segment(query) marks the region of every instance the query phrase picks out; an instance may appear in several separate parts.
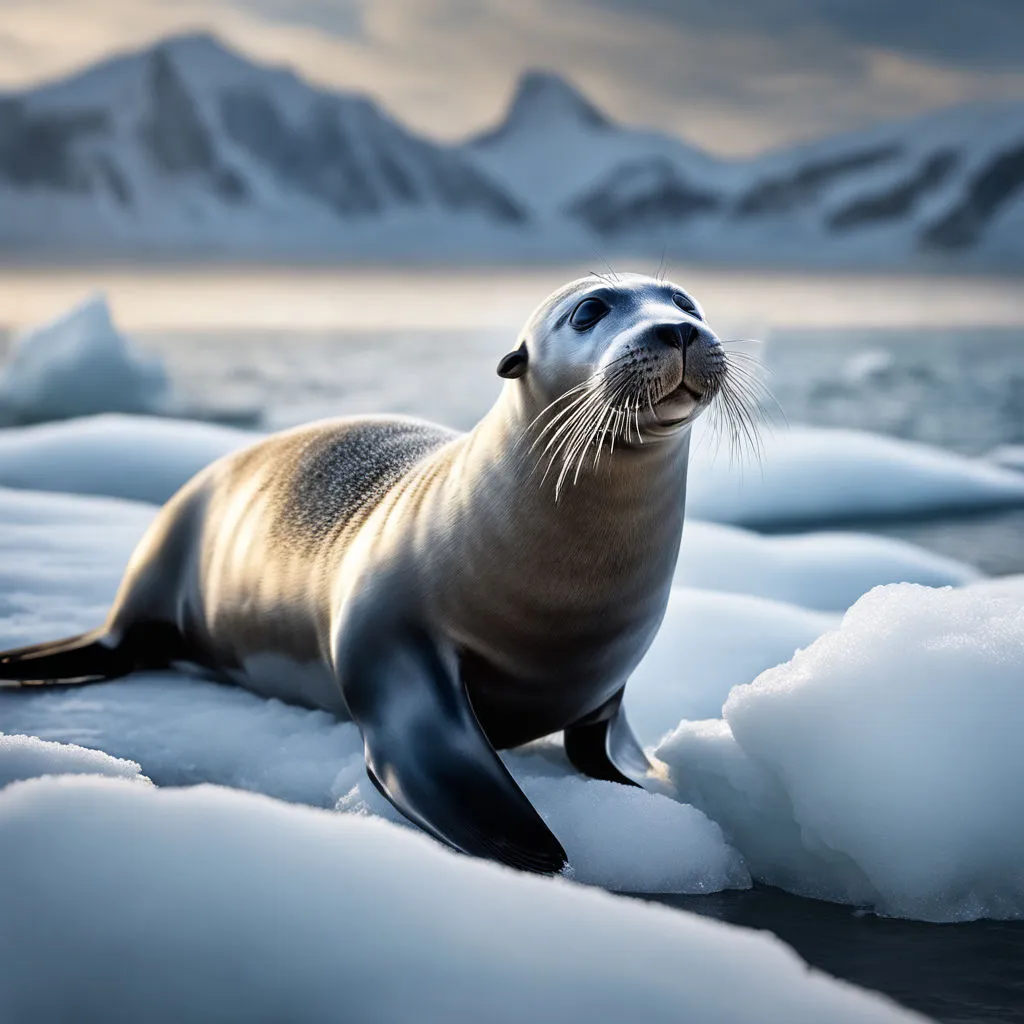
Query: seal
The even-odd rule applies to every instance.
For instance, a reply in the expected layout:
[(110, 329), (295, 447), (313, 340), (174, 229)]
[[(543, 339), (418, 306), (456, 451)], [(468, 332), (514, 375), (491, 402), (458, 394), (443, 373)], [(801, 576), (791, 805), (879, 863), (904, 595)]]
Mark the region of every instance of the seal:
[(352, 719), (362, 732), (368, 775), (387, 799), (413, 823), (459, 851), (539, 872), (557, 872), (567, 855), (495, 752), (562, 730), (567, 756), (580, 771), (596, 778), (643, 785), (655, 774), (620, 707), (626, 681), (654, 638), (665, 610), (681, 538), (691, 424), (729, 388), (731, 361), (694, 299), (677, 284), (640, 275), (590, 276), (561, 287), (536, 309), (497, 371), (506, 381), (491, 411), (466, 435), (402, 416), (326, 420), (270, 437), (207, 466), (166, 504), (134, 552), (105, 625), (89, 634), (0, 654), (0, 678), (22, 684), (105, 681), (141, 669), (188, 666), (221, 680)]

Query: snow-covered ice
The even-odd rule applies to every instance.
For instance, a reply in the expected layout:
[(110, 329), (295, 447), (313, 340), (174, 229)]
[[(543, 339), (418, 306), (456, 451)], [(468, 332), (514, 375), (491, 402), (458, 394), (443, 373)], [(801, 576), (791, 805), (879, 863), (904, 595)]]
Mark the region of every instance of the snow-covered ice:
[[(713, 455), (709, 444), (697, 444), (691, 456), (687, 511), (692, 518), (752, 526), (812, 523), (1024, 504), (1024, 475), (980, 459), (971, 459), (927, 446), (852, 430), (794, 427), (766, 434), (764, 465), (731, 466), (724, 454)], [(104, 495), (158, 503), (166, 500), (197, 471), (218, 457), (259, 440), (259, 434), (212, 424), (120, 415), (109, 415), (0, 431), (0, 486)]]
[(0, 788), (16, 781), (47, 776), (75, 774), (96, 775), (148, 782), (137, 763), (113, 757), (99, 750), (44, 740), (34, 736), (18, 735), (7, 735), (0, 733)]
[(751, 680), (764, 670), (790, 658), (798, 648), (805, 647), (838, 622), (838, 617), (763, 598), (676, 587), (672, 592), (662, 626), (651, 647), (629, 681), (624, 704), (637, 736), (645, 743), (655, 743), (683, 719), (717, 718), (732, 687)]
[(807, 649), (729, 694), (722, 721), (685, 723), (659, 747), (658, 755), (670, 765), (680, 797), (709, 813), (744, 855), (754, 877), (800, 893), (869, 907), (886, 914), (937, 921), (1024, 917), (1024, 790), (1017, 784), (1024, 771), (1024, 589), (1019, 580), (1010, 585), (933, 589), (905, 584), (874, 589), (848, 611), (839, 629), (827, 632)]
[(688, 512), (699, 519), (756, 527), (800, 526), (809, 524), (887, 517), (912, 516), (979, 508), (1024, 505), (1024, 475), (983, 460), (973, 459), (926, 445), (856, 430), (794, 426), (764, 433), (762, 465), (750, 460), (735, 466), (721, 453), (713, 456), (710, 444), (699, 444), (691, 457), (688, 487)]
[(113, 497), (162, 504), (197, 472), (222, 455), (257, 441), (260, 435), (233, 428), (191, 421), (108, 414), (65, 422), (56, 422), (0, 431), (0, 486)]
[[(747, 884), (749, 874), (798, 891), (871, 906), (883, 912), (935, 919), (1018, 915), (1024, 910), (1019, 802), (1007, 780), (1020, 775), (1014, 740), (1024, 726), (1024, 705), (1014, 689), (1024, 677), (1021, 581), (977, 581), (971, 569), (899, 543), (841, 533), (786, 539), (690, 521), (678, 578), (695, 584), (674, 589), (663, 628), (627, 690), (627, 710), (645, 743), (675, 731), (659, 749), (687, 806), (658, 795), (580, 778), (570, 770), (556, 741), (546, 741), (506, 754), (510, 768), (568, 848), (579, 880), (628, 891), (704, 891)], [(0, 694), (0, 731), (75, 744), (126, 759), (160, 786), (213, 782), (327, 810), (392, 814), (366, 780), (357, 729), (328, 715), (261, 699), (241, 690), (164, 672), (97, 686)], [(0, 489), (0, 648), (90, 629), (101, 620), (132, 548), (156, 512), (155, 506), (101, 497)], [(75, 432), (60, 423), (0, 434), (0, 465), (14, 453), (25, 484), (45, 485), (48, 457), (61, 450), (72, 483), (156, 498), (214, 457), (254, 436), (220, 427), (105, 416), (78, 423)], [(872, 591), (840, 622), (835, 612), (862, 587), (900, 577), (965, 585), (951, 591), (901, 586)], [(82, 755), (36, 751), (21, 760), (72, 768)], [(30, 437), (44, 439), (33, 460)]]
[(914, 582), (931, 586), (962, 585), (980, 577), (973, 567), (906, 542), (875, 535), (852, 533), (809, 533), (785, 536), (765, 536), (737, 527), (688, 519), (684, 528), (682, 546), (675, 579), (677, 585), (760, 596), (826, 611), (844, 611), (871, 587), (892, 582)]
[[(551, 879), (531, 877), (450, 853), (420, 834), (381, 821), (319, 811), (214, 787), (170, 791), (112, 779), (76, 777), (19, 782), (0, 791), (0, 826), (4, 839), (4, 869), (0, 874), (0, 1003), (9, 1019), (121, 1021), (325, 1022), (335, 1020), (405, 1022), (487, 1021), (698, 1022), (705, 1024), (752, 1021), (804, 1024), (922, 1020), (915, 1015), (810, 969), (776, 938)], [(59, 907), (59, 924), (40, 909)]]
[(110, 412), (165, 414), (173, 411), (175, 401), (170, 380), (160, 360), (138, 350), (115, 328), (105, 296), (96, 292), (50, 322), (21, 333), (15, 340), (11, 356), (0, 377), (0, 425), (32, 423)]

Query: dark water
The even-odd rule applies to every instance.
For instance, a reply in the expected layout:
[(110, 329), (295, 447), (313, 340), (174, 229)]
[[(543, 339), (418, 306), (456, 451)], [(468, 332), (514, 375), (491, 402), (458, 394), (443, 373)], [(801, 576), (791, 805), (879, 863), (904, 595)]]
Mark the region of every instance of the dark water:
[[(970, 456), (982, 456), (1001, 445), (1024, 444), (1024, 330), (959, 329), (784, 332), (770, 338), (761, 354), (769, 369), (768, 382), (789, 422), (862, 429), (934, 445)], [(1024, 510), (1000, 510), (924, 520), (845, 524), (904, 539), (968, 562), (991, 574), (1024, 572)]]

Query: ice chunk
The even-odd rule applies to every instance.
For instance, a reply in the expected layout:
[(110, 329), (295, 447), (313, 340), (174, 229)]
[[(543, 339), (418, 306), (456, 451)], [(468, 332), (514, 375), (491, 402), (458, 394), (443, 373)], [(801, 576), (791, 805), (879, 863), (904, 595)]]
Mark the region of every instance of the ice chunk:
[(1019, 585), (1013, 597), (986, 583), (962, 589), (931, 589), (907, 584), (876, 588), (852, 607), (838, 629), (826, 633), (807, 649), (729, 694), (722, 723), (685, 723), (660, 748), (657, 754), (671, 766), (680, 797), (698, 806), (722, 825), (726, 837), (742, 851), (755, 877), (809, 895), (870, 906), (885, 914), (939, 921), (1024, 917), (1024, 789), (1015, 783), (1024, 773), (1024, 612)]
[(0, 425), (23, 424), (87, 415), (101, 412), (166, 413), (174, 407), (171, 384), (160, 360), (137, 350), (114, 326), (105, 296), (96, 292), (51, 322), (27, 331), (16, 338), (11, 360), (0, 375)]
[[(4, 869), (0, 874), (0, 1001), (12, 1019), (124, 1022), (245, 1021), (522, 1022), (751, 1022), (863, 1024), (922, 1019), (886, 1001), (813, 971), (776, 938), (552, 879), (540, 879), (454, 855), (425, 837), (384, 822), (298, 807), (222, 789), (160, 790), (108, 779), (64, 778), (16, 783), (0, 793)], [(40, 908), (59, 907), (59, 926)]]
[(652, 645), (626, 686), (625, 705), (632, 726), (643, 743), (654, 743), (683, 719), (717, 718), (732, 687), (750, 681), (763, 670), (784, 661), (837, 623), (837, 617), (762, 598), (675, 587), (671, 593), (664, 621)]

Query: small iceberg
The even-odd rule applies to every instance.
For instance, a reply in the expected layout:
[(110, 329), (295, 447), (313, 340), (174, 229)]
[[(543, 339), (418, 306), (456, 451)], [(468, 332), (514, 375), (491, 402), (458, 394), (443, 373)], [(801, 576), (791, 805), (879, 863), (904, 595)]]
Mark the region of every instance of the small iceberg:
[(251, 423), (259, 418), (258, 410), (204, 409), (192, 406), (177, 394), (162, 360), (143, 351), (115, 327), (105, 293), (98, 291), (51, 321), (21, 333), (15, 338), (9, 362), (0, 373), (0, 427), (20, 426), (106, 413), (119, 413), (203, 419), (236, 423)]

